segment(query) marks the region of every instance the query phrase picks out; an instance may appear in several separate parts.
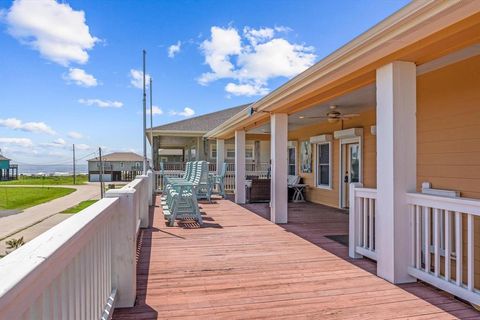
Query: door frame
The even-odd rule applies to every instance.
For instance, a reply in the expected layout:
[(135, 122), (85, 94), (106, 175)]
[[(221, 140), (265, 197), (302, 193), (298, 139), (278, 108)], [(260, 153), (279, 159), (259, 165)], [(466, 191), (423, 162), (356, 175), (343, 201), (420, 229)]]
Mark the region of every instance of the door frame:
[(343, 153), (344, 145), (356, 143), (360, 144), (359, 145), (359, 183), (363, 183), (363, 135), (358, 136), (350, 138), (340, 139), (339, 144), (339, 204), (339, 208), (345, 208), (346, 201), (345, 196), (346, 194), (345, 185), (343, 181), (344, 177), (344, 171), (345, 173), (344, 167), (347, 162), (345, 156), (349, 152)]

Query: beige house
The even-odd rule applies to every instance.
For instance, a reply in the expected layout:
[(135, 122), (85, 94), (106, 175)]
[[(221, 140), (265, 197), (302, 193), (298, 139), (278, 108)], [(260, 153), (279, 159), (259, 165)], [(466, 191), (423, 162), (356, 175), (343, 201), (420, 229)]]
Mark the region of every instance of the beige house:
[[(153, 160), (155, 170), (159, 170), (160, 166), (159, 163), (164, 162), (170, 169), (185, 161), (202, 160), (206, 160), (210, 162), (213, 168), (217, 162), (217, 144), (215, 140), (205, 138), (205, 134), (231, 118), (231, 117), (248, 108), (248, 105), (241, 105), (171, 123), (159, 126), (153, 128), (153, 147), (154, 151)], [(263, 132), (248, 135), (246, 141), (246, 162), (253, 167), (262, 163), (268, 163), (270, 159), (270, 148), (269, 135)], [(235, 146), (234, 139), (226, 139), (224, 145), (223, 153), (223, 162), (234, 164), (235, 159)], [(147, 129), (147, 137), (151, 142), (150, 129)]]
[[(143, 157), (133, 152), (115, 152), (102, 156), (103, 168), (103, 181), (106, 182), (127, 181), (131, 181), (138, 175), (142, 174), (143, 166)], [(88, 177), (90, 182), (96, 182), (100, 181), (101, 167), (101, 163), (99, 157), (96, 157), (88, 160)]]

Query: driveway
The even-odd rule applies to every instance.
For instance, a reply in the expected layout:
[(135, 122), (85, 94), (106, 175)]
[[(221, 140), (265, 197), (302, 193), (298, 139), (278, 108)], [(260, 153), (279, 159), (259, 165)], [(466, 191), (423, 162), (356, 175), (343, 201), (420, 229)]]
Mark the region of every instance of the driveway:
[(100, 189), (99, 184), (87, 184), (85, 185), (50, 185), (47, 187), (64, 187), (77, 189), (76, 191), (66, 196), (32, 207), (26, 209), (20, 213), (0, 218), (0, 241), (30, 226), (77, 204), (82, 201), (92, 199), (100, 199)]

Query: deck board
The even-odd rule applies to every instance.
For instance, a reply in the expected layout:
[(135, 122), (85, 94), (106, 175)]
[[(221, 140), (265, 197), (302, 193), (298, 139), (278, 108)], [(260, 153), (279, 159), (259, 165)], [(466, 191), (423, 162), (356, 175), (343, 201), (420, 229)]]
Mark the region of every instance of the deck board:
[(376, 264), (366, 259), (356, 260), (347, 259), (347, 247), (324, 237), (328, 235), (339, 235), (348, 233), (348, 216), (338, 210), (312, 204), (292, 204), (290, 208), (290, 224), (279, 226), (268, 221), (268, 207), (264, 205), (248, 205), (242, 207), (227, 200), (216, 200), (213, 204), (201, 203), (205, 226), (199, 229), (193, 224), (184, 224), (174, 227), (166, 227), (159, 207), (153, 214), (153, 228), (142, 230), (142, 246), (139, 253), (137, 298), (136, 307), (115, 310), (113, 319), (355, 319), (430, 319), (479, 318), (479, 314), (467, 305), (454, 299), (448, 295), (423, 284), (393, 285), (373, 275)]

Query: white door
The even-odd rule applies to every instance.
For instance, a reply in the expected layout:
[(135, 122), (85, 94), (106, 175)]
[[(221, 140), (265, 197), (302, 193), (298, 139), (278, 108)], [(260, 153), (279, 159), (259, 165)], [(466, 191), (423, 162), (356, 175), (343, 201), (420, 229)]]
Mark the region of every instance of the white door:
[(344, 145), (344, 152), (342, 153), (344, 157), (342, 160), (343, 184), (342, 183), (343, 197), (342, 201), (344, 209), (349, 207), (349, 184), (352, 183), (360, 182), (360, 147), (359, 143), (350, 143)]

